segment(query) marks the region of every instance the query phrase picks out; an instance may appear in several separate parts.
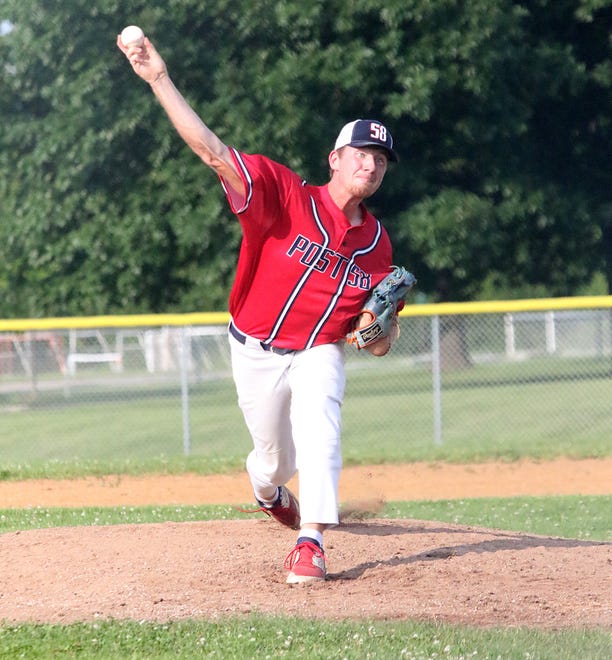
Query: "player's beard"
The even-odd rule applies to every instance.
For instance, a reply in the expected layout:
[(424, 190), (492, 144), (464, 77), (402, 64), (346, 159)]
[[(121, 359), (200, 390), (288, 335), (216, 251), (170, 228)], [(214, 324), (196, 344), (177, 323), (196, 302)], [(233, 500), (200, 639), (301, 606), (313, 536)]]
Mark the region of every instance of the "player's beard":
[(352, 196), (363, 199), (368, 198), (376, 192), (382, 183), (382, 179), (373, 181), (369, 179), (366, 180), (358, 178), (353, 180), (350, 189)]

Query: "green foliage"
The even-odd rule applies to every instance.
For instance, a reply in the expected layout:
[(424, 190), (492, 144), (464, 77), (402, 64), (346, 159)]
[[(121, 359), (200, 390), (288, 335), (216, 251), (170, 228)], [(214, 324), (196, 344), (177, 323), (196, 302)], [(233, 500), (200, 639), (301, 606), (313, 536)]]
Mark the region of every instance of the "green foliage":
[(542, 286), (549, 295), (572, 295), (599, 271), (611, 282), (612, 208), (609, 202), (611, 135), (610, 121), (612, 74), (608, 28), (612, 10), (611, 0), (470, 0), (466, 2), (417, 0), (212, 1), (174, 0), (157, 6), (137, 1), (4, 0), (0, 17), (14, 26), (0, 38), (0, 316), (30, 316), (224, 309), (233, 276), (240, 235), (215, 178), (181, 142), (145, 84), (136, 77), (113, 42), (125, 23), (140, 23), (165, 57), (177, 86), (221, 139), (246, 151), (261, 151), (293, 167), (315, 184), (326, 181), (326, 156), (341, 124), (358, 116), (379, 116), (392, 127), (401, 157), (370, 206), (387, 224), (396, 246), (395, 262), (407, 264), (418, 276), (420, 290), (440, 300), (464, 300), (479, 295), (483, 279), (500, 287)]

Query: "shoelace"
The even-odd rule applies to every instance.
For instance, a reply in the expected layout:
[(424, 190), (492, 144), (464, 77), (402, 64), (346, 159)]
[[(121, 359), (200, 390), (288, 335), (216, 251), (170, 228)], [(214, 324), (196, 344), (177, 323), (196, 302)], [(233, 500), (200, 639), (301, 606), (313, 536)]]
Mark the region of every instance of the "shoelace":
[(270, 516), (272, 515), (271, 512), (272, 509), (276, 509), (278, 507), (282, 507), (282, 499), (280, 491), (279, 496), (277, 500), (273, 504), (269, 506), (265, 506), (261, 505), (260, 507), (252, 509), (245, 509), (238, 507), (233, 507), (237, 510), (243, 513), (249, 513), (247, 514), (263, 512)]
[(291, 570), (299, 558), (300, 549), (307, 548), (312, 551), (313, 555), (320, 557), (324, 560), (324, 554), (317, 544), (306, 541), (295, 546), (285, 559), (284, 566), (287, 570)]
[(264, 512), (268, 515), (271, 515), (270, 511), (271, 507), (264, 507), (262, 506), (258, 508), (250, 509), (245, 509), (237, 506), (233, 507), (238, 511), (249, 514), (254, 513)]

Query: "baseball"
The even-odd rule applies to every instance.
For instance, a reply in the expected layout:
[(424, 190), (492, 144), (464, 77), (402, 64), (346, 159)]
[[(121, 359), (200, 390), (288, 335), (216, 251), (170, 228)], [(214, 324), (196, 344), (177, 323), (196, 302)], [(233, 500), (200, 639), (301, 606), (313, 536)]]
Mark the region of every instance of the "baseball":
[(141, 46), (144, 41), (144, 35), (143, 30), (139, 27), (135, 25), (129, 25), (122, 30), (121, 35), (121, 41), (125, 47), (136, 46)]

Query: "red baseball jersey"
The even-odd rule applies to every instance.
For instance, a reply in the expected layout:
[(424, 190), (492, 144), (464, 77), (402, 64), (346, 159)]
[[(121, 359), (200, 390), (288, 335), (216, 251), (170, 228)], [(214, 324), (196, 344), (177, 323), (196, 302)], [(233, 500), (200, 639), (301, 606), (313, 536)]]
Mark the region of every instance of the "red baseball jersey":
[(233, 158), (243, 180), (246, 193), (239, 206), (222, 180), (230, 207), (240, 221), (243, 233), (235, 281), (230, 295), (229, 310), (236, 325), (242, 332), (279, 347), (299, 350), (321, 344), (335, 342), (344, 337), (361, 309), (370, 289), (387, 275), (392, 264), (392, 249), (388, 234), (379, 221), (363, 207), (363, 223), (356, 227), (351, 226), (347, 218), (331, 199), (327, 186), (310, 186), (290, 169), (261, 155), (250, 155), (231, 149)]

